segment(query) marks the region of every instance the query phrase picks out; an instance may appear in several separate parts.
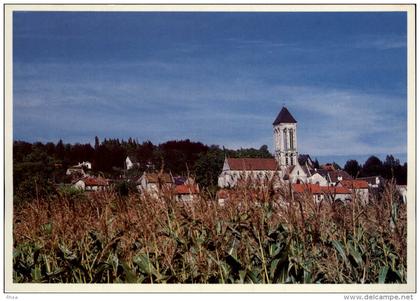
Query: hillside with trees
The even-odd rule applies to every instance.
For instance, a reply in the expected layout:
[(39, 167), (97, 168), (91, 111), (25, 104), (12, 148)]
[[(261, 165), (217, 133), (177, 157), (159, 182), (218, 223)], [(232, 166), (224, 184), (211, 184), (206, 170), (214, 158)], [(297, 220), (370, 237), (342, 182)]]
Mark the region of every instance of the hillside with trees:
[(148, 168), (153, 167), (158, 170), (162, 169), (175, 175), (190, 175), (195, 177), (201, 187), (216, 187), (217, 179), (223, 164), (224, 157), (272, 157), (265, 144), (259, 149), (250, 148), (235, 150), (221, 148), (217, 145), (208, 146), (200, 142), (193, 142), (188, 139), (184, 140), (173, 140), (156, 145), (149, 141), (140, 143), (136, 140), (131, 138), (127, 140), (113, 139), (106, 139), (102, 141), (96, 136), (94, 146), (90, 144), (73, 144), (65, 143), (61, 140), (56, 143), (30, 143), (23, 141), (15, 141), (13, 147), (13, 159), (14, 191), (17, 200), (35, 196), (41, 197), (50, 194), (54, 189), (54, 184), (68, 181), (65, 173), (68, 168), (80, 162), (87, 161), (92, 162), (92, 173), (112, 179), (117, 179), (126, 176), (124, 163), (127, 156), (135, 157), (139, 163), (139, 169), (130, 171), (131, 175), (139, 175)]
[[(116, 179), (127, 176), (124, 164), (126, 156), (133, 156), (139, 161), (139, 168), (131, 172), (131, 175), (139, 175), (148, 168), (162, 169), (175, 175), (189, 175), (194, 177), (200, 186), (215, 191), (217, 187), (217, 181), (225, 157), (238, 158), (246, 157), (257, 158), (273, 158), (267, 146), (263, 145), (259, 149), (251, 148), (242, 148), (238, 150), (233, 150), (215, 145), (206, 145), (200, 142), (195, 142), (188, 140), (173, 140), (156, 145), (149, 141), (139, 142), (131, 137), (127, 140), (113, 139), (106, 139), (102, 141), (96, 136), (94, 145), (77, 143), (73, 144), (65, 143), (61, 140), (56, 143), (30, 143), (22, 141), (15, 141), (13, 147), (13, 170), (15, 201), (27, 199), (34, 196), (39, 197), (45, 196), (53, 192), (55, 184), (69, 181), (65, 173), (68, 168), (80, 162), (87, 161), (92, 162), (92, 173), (112, 179)], [(388, 155), (383, 162), (378, 158), (372, 155), (363, 165), (354, 160), (348, 160), (343, 169), (354, 177), (381, 176), (386, 179), (396, 178), (397, 184), (406, 184), (407, 178), (407, 164), (402, 165), (392, 155)]]

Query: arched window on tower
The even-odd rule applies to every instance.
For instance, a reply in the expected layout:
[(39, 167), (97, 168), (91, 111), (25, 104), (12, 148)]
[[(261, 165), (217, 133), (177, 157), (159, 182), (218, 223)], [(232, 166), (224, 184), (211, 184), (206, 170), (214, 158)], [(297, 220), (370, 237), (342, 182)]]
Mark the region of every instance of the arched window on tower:
[(286, 166), (288, 165), (288, 155), (286, 154), (285, 158)]
[(288, 149), (287, 142), (287, 129), (284, 129), (283, 132), (283, 137), (284, 149), (286, 150)]
[(290, 146), (290, 149), (294, 149), (293, 140), (293, 129), (289, 129)]

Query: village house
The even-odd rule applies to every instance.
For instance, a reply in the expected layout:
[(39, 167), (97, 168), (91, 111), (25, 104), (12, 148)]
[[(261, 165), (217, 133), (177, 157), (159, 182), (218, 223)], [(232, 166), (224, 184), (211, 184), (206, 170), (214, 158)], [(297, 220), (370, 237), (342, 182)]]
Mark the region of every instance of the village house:
[(368, 182), (363, 180), (356, 180), (350, 179), (348, 180), (341, 180), (337, 185), (337, 186), (346, 188), (353, 192), (364, 204), (367, 204), (369, 200), (369, 189)]
[(79, 177), (87, 175), (85, 171), (86, 170), (91, 170), (92, 166), (90, 162), (87, 161), (85, 162), (86, 161), (79, 163), (70, 167), (66, 170), (66, 175), (70, 175)]
[(136, 182), (137, 189), (141, 192), (145, 193), (152, 196), (157, 197), (160, 192), (167, 191), (171, 191), (175, 185), (173, 177), (170, 173), (158, 172), (160, 173), (152, 172), (153, 173), (144, 172), (143, 174)]
[(328, 174), (326, 171), (322, 170), (314, 170), (312, 174), (308, 178), (308, 183), (315, 184), (317, 184), (321, 186), (328, 186), (329, 183), (327, 179), (328, 178)]
[(342, 170), (329, 170), (331, 171), (327, 171), (327, 176), (326, 174), (327, 180), (330, 186), (334, 186), (338, 184), (339, 182), (347, 180), (351, 180), (353, 179), (346, 171)]
[(179, 201), (189, 202), (197, 198), (199, 194), (199, 188), (197, 184), (190, 184), (186, 183), (188, 184), (182, 184), (176, 185), (174, 189), (175, 198), (178, 202)]
[(356, 179), (361, 180), (367, 181), (370, 188), (377, 189), (384, 185), (385, 179), (381, 176), (371, 176), (369, 177), (360, 177)]
[(138, 160), (135, 156), (130, 156), (132, 155), (128, 156), (127, 155), (125, 162), (125, 166), (126, 170), (130, 170), (131, 169), (140, 167), (140, 164)]
[(91, 162), (87, 161), (83, 161), (83, 162), (77, 164), (76, 167), (80, 167), (85, 168), (89, 170), (93, 169), (92, 168), (92, 166)]
[(74, 175), (79, 177), (82, 176), (86, 176), (86, 174), (83, 168), (84, 167), (76, 166), (71, 166), (73, 167), (69, 167), (66, 171), (66, 175), (71, 176), (69, 175)]
[(78, 189), (85, 191), (104, 191), (108, 189), (109, 187), (109, 180), (99, 177), (97, 178), (89, 176), (87, 176), (75, 181), (72, 185), (72, 186)]
[(340, 201), (344, 202), (352, 199), (352, 194), (349, 188), (338, 186), (321, 186), (318, 184), (292, 184), (292, 188), (293, 192), (299, 194), (303, 194), (310, 193), (313, 197), (315, 201), (319, 202), (325, 200), (329, 200)]
[(192, 177), (180, 176), (173, 176), (174, 184), (177, 185), (183, 185), (185, 184), (194, 185), (196, 184), (194, 179)]

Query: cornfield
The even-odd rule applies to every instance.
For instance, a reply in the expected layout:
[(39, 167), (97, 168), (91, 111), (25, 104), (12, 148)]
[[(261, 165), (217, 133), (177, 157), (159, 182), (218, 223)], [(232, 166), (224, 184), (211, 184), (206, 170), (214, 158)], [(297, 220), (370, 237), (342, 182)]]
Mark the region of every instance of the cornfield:
[(157, 198), (145, 195), (135, 194), (124, 196), (111, 192), (100, 192), (91, 194), (75, 193), (64, 193), (45, 199), (37, 199), (14, 207), (14, 223), (13, 276), (14, 282), (25, 283), (261, 283), (407, 283), (406, 246), (406, 205), (399, 202), (394, 183), (390, 182), (378, 197), (371, 197), (368, 204), (364, 204), (355, 193), (351, 202), (336, 202), (327, 196), (320, 202), (315, 201), (310, 193), (296, 194), (286, 185), (274, 190), (271, 185), (260, 186), (246, 185), (240, 186), (231, 191), (231, 199), (220, 205), (215, 198), (203, 193), (195, 200), (187, 203), (174, 200), (171, 191), (162, 191)]

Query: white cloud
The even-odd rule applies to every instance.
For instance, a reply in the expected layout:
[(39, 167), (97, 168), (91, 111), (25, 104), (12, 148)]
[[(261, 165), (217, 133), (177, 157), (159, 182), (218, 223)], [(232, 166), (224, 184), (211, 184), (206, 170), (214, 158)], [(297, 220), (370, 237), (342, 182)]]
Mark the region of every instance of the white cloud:
[(407, 40), (406, 35), (385, 35), (380, 36), (370, 35), (360, 35), (357, 40), (352, 41), (352, 47), (357, 48), (374, 48), (379, 50), (383, 50), (403, 48), (407, 48)]
[[(54, 133), (65, 132), (68, 137), (77, 137), (74, 132), (83, 137), (98, 135), (105, 137), (112, 135), (125, 137), (132, 136), (159, 142), (171, 139), (191, 138), (205, 143), (224, 145), (231, 148), (250, 147), (258, 148), (265, 143), (272, 149), (272, 123), (284, 101), (298, 121), (298, 151), (318, 155), (344, 155), (382, 153), (406, 153), (406, 121), (403, 115), (406, 111), (406, 100), (401, 96), (316, 86), (275, 84), (243, 73), (232, 79), (224, 74), (218, 78), (207, 74), (212, 72), (215, 67), (209, 64), (202, 63), (202, 78), (194, 77), (194, 67), (187, 63), (163, 62), (135, 62), (131, 64), (113, 64), (105, 66), (92, 64), (74, 65), (70, 67), (66, 64), (31, 65), (27, 67), (18, 65), (14, 101), (16, 133), (40, 137), (53, 136), (42, 134), (51, 126)], [(124, 72), (139, 74), (140, 76), (123, 77)], [(102, 71), (102, 75), (90, 76)], [(72, 78), (73, 73), (82, 75)], [(49, 73), (58, 75), (50, 78)], [(375, 141), (368, 141), (372, 136)]]

